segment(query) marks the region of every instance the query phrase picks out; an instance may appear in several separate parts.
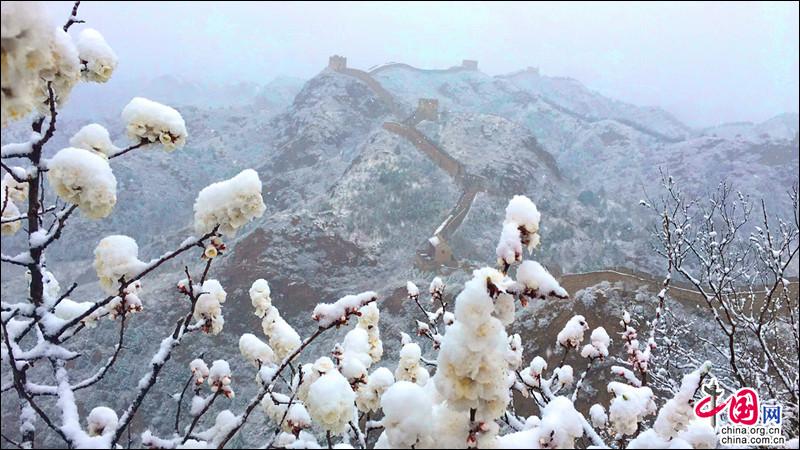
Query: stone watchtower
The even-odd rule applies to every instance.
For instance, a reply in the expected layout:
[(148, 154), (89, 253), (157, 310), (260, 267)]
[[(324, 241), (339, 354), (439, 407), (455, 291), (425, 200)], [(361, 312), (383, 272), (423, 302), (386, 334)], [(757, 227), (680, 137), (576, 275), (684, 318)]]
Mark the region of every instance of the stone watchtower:
[(338, 55), (334, 55), (329, 57), (329, 68), (336, 71), (344, 69), (347, 67), (347, 58), (343, 56)]
[(440, 265), (445, 265), (449, 263), (453, 263), (454, 261), (453, 253), (446, 241), (439, 236), (434, 236), (429, 239), (429, 250), (428, 248), (429, 255), (433, 257), (434, 262)]
[(470, 70), (478, 70), (478, 61), (476, 60), (470, 60), (466, 59), (462, 61), (462, 68)]
[(434, 121), (438, 121), (438, 108), (439, 104), (438, 99), (424, 98), (420, 98), (418, 101), (418, 105), (415, 114), (416, 118), (420, 121), (425, 120)]

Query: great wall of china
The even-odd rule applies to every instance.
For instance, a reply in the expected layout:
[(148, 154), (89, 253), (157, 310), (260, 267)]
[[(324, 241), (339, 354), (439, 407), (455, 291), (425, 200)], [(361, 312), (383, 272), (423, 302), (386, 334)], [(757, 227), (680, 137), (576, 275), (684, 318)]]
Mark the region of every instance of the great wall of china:
[[(462, 190), (460, 197), (441, 224), (417, 251), (416, 262), (417, 267), (424, 270), (433, 270), (442, 266), (457, 267), (458, 263), (448, 244), (449, 240), (466, 218), (477, 194), (485, 189), (484, 179), (477, 175), (467, 173), (465, 166), (415, 127), (423, 120), (438, 121), (438, 99), (419, 99), (417, 109), (408, 117), (401, 121), (388, 121), (383, 124), (384, 129), (404, 138), (435, 164), (448, 174)], [(389, 108), (398, 120), (402, 117), (403, 109), (394, 98), (372, 75), (382, 70), (392, 67), (401, 67), (424, 71), (405, 64), (397, 63), (386, 64), (368, 72), (347, 67), (346, 57), (335, 55), (330, 57), (328, 67), (332, 70), (358, 79), (366, 84)], [(462, 65), (436, 72), (471, 70), (477, 70), (477, 61), (463, 60)]]
[[(435, 270), (443, 266), (458, 267), (467, 270), (476, 268), (467, 263), (460, 265), (453, 255), (447, 242), (463, 222), (467, 215), (477, 194), (486, 190), (485, 180), (480, 176), (468, 173), (462, 164), (415, 127), (424, 120), (438, 121), (438, 100), (420, 98), (415, 111), (403, 120), (404, 109), (394, 98), (372, 75), (388, 69), (400, 67), (409, 70), (424, 72), (454, 72), (477, 69), (477, 61), (464, 60), (461, 66), (455, 66), (448, 69), (419, 69), (403, 63), (388, 63), (365, 71), (346, 67), (346, 57), (335, 55), (330, 57), (328, 67), (332, 70), (358, 79), (366, 84), (390, 110), (399, 121), (388, 121), (383, 124), (383, 128), (404, 138), (450, 176), (463, 190), (457, 202), (440, 225), (417, 252), (416, 266), (424, 270)], [(664, 278), (622, 267), (581, 273), (554, 273), (568, 292), (575, 292), (587, 286), (592, 286), (605, 281), (612, 283), (619, 282), (638, 283), (656, 291), (661, 289)], [(690, 285), (673, 280), (671, 291), (676, 297), (692, 306), (703, 299)], [(791, 280), (790, 288), (795, 296), (800, 288), (796, 278)], [(537, 68), (529, 68), (525, 71), (539, 73)], [(581, 115), (568, 111), (577, 116)]]
[(401, 68), (418, 72), (429, 73), (450, 73), (464, 71), (474, 71), (478, 69), (478, 62), (474, 60), (463, 60), (461, 65), (451, 67), (447, 69), (422, 69), (403, 63), (392, 62), (371, 68), (367, 71), (370, 75), (374, 75), (382, 71), (394, 68)]

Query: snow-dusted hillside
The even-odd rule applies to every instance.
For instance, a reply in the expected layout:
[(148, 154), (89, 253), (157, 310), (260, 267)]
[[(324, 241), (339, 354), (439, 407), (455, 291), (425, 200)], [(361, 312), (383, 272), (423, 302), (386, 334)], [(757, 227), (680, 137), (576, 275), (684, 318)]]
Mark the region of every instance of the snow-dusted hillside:
[[(262, 87), (239, 85), (221, 91), (239, 93), (217, 106), (191, 103), (198, 91), (178, 83), (173, 100), (186, 121), (189, 137), (186, 147), (170, 154), (144, 151), (134, 157), (111, 161), (119, 184), (118, 207), (107, 220), (91, 222), (79, 217), (52, 252), (52, 261), (67, 260), (73, 264), (52, 264), (56, 278), (81, 282), (73, 298), (93, 298), (99, 286), (90, 263), (97, 239), (110, 233), (128, 234), (141, 243), (141, 254), (150, 258), (181, 241), (190, 231), (193, 201), (200, 188), (250, 167), (256, 168), (264, 185), (265, 214), (241, 230), (213, 272), (228, 292), (225, 333), (213, 339), (206, 335), (187, 345), (172, 363), (184, 366), (203, 349), (235, 353), (239, 335), (261, 327), (249, 306), (247, 288), (257, 278), (269, 279), (274, 303), (289, 322), (305, 335), (317, 325), (304, 314), (316, 303), (375, 288), (382, 298), (382, 331), (388, 362), (396, 360), (400, 331), (413, 329), (414, 315), (403, 288), (409, 279), (424, 285), (436, 274), (446, 277), (451, 299), (474, 268), (492, 264), (504, 207), (515, 193), (533, 198), (542, 214), (541, 231), (544, 240), (536, 258), (556, 273), (624, 266), (660, 273), (663, 269), (648, 247), (648, 227), (654, 219), (637, 205), (645, 189), (658, 194), (658, 168), (665, 168), (691, 192), (704, 193), (725, 176), (754, 197), (766, 197), (770, 208), (786, 208), (775, 192), (798, 182), (797, 116), (786, 115), (758, 125), (734, 125), (699, 131), (689, 129), (661, 110), (631, 106), (602, 97), (573, 82), (526, 73), (494, 78), (473, 70), (420, 71), (388, 66), (371, 76), (385, 92), (364, 81), (364, 74), (324, 69), (294, 94), (294, 80), (279, 80)], [(540, 304), (520, 315), (520, 333), (535, 324), (544, 328), (578, 311), (614, 325), (621, 307), (641, 308), (644, 289), (636, 282), (582, 290), (574, 301)], [(170, 327), (175, 298), (174, 275), (148, 279), (144, 321), (159, 328)], [(108, 377), (110, 385), (121, 384), (137, 373), (136, 355), (152, 352), (152, 340), (142, 328), (132, 330), (117, 371)], [(143, 408), (154, 425), (169, 428), (173, 418), (156, 414), (183, 381), (184, 372), (169, 372)], [(453, 258), (443, 265), (432, 265), (419, 256), (447, 223), (457, 223), (445, 235)], [(67, 138), (87, 122), (85, 115), (70, 116), (68, 109), (59, 119), (59, 132), (47, 151), (49, 155), (67, 144)], [(420, 98), (438, 99), (438, 114), (419, 122), (406, 120)], [(114, 142), (125, 142), (117, 112), (90, 116), (110, 129)], [(3, 272), (3, 291), (9, 295), (21, 292), (24, 277), (18, 268)], [(526, 338), (527, 349), (544, 352), (552, 346), (554, 328)], [(24, 124), (3, 132), (3, 143), (25, 139), (28, 130)], [(341, 333), (316, 342), (310, 350), (316, 354), (327, 353)], [(116, 329), (102, 324), (96, 332), (101, 341), (113, 341)], [(84, 341), (85, 351), (98, 361), (106, 355), (92, 343)], [(116, 390), (99, 392), (96, 402), (115, 404)], [(237, 397), (247, 399), (254, 388), (243, 382), (237, 386)], [(235, 444), (249, 444), (256, 426), (249, 426)], [(3, 238), (4, 251), (12, 254), (19, 243)], [(237, 358), (232, 364), (235, 373), (246, 373), (244, 362)], [(86, 104), (77, 94), (72, 103), (77, 110)], [(16, 407), (2, 410), (12, 421)], [(167, 268), (177, 274), (182, 263), (177, 262)], [(133, 432), (142, 432), (142, 424), (134, 423)]]
[(752, 142), (756, 142), (787, 140), (792, 140), (797, 136), (800, 118), (799, 114), (784, 113), (760, 123), (745, 122), (727, 123), (701, 130), (700, 134), (707, 136), (718, 137), (731, 140), (743, 140)]

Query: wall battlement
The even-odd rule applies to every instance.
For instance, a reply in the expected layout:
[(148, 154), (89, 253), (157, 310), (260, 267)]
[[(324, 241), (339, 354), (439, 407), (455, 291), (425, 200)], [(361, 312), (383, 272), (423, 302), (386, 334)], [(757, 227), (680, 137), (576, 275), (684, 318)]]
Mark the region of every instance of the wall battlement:
[(329, 63), (328, 67), (334, 70), (341, 70), (347, 68), (347, 58), (343, 56), (338, 55), (334, 55), (329, 57)]
[(472, 60), (466, 59), (462, 61), (462, 68), (470, 70), (478, 70), (478, 61), (476, 60)]

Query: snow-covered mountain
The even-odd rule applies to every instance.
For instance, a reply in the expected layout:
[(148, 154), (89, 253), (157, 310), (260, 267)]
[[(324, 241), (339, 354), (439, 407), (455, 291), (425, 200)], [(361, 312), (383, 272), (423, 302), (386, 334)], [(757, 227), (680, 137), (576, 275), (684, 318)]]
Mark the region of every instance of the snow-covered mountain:
[[(543, 260), (564, 270), (586, 270), (622, 264), (657, 271), (656, 261), (645, 252), (647, 215), (637, 206), (645, 191), (656, 192), (659, 168), (671, 172), (691, 193), (705, 193), (726, 177), (755, 198), (766, 197), (771, 208), (785, 207), (780, 197), (770, 195), (776, 184), (787, 187), (797, 180), (797, 114), (784, 114), (761, 124), (735, 124), (694, 131), (658, 108), (643, 108), (608, 99), (573, 80), (544, 76), (530, 69), (497, 78), (460, 66), (444, 70), (420, 70), (404, 64), (387, 64), (371, 71), (327, 68), (299, 88), (297, 79), (279, 78), (261, 87), (244, 83), (214, 88), (167, 76), (142, 85), (134, 91), (177, 106), (186, 118), (190, 145), (175, 154), (149, 152), (113, 161), (120, 184), (120, 207), (107, 221), (84, 223), (74, 239), (86, 247), (69, 257), (88, 258), (93, 244), (82, 238), (108, 232), (126, 233), (145, 242), (160, 242), (187, 230), (191, 220), (190, 205), (197, 191), (209, 182), (229, 177), (246, 167), (257, 167), (264, 181), (267, 213), (251, 234), (243, 234), (237, 239), (248, 242), (263, 234), (280, 234), (281, 246), (296, 247), (300, 238), (322, 245), (352, 249), (366, 260), (388, 261), (391, 266), (416, 271), (427, 241), (451, 214), (459, 215), (446, 241), (457, 265), (470, 266), (491, 260), (503, 203), (517, 192), (531, 196), (546, 216)], [(86, 116), (103, 117), (115, 140), (124, 141), (117, 115), (89, 115), (94, 103), (77, 92), (61, 115), (60, 132), (49, 151), (65, 146), (67, 137), (87, 121)], [(421, 98), (438, 100), (435, 115), (406, 126)], [(328, 268), (330, 252), (307, 249), (304, 262)], [(277, 252), (298, 257), (296, 249), (271, 246), (258, 256), (279, 265), (288, 262), (268, 256)], [(461, 174), (452, 175), (416, 142), (425, 141)], [(176, 182), (154, 201), (151, 187), (166, 179)], [(329, 282), (332, 273), (319, 273), (320, 285), (337, 292), (341, 287)], [(106, 104), (122, 103), (123, 89), (113, 88)], [(3, 135), (3, 142), (14, 141), (14, 130)], [(229, 264), (239, 267), (235, 251)], [(359, 268), (358, 260), (345, 263)], [(69, 108), (83, 112), (76, 117)]]
[[(68, 138), (89, 120), (105, 124), (117, 144), (125, 143), (118, 112), (131, 97), (139, 94), (174, 105), (184, 117), (189, 135), (187, 146), (177, 152), (141, 151), (111, 161), (119, 185), (117, 206), (109, 218), (94, 222), (77, 216), (50, 255), (50, 267), (63, 285), (77, 279), (81, 285), (71, 297), (95, 299), (98, 285), (91, 263), (96, 242), (107, 234), (127, 234), (139, 241), (142, 259), (156, 257), (191, 234), (192, 204), (200, 188), (253, 166), (264, 183), (265, 214), (226, 242), (229, 250), (212, 271), (230, 294), (225, 307), (225, 332), (214, 338), (202, 336), (187, 345), (171, 364), (184, 365), (203, 350), (235, 352), (239, 334), (260, 329), (260, 320), (252, 314), (247, 290), (255, 278), (269, 279), (274, 303), (299, 332), (315, 325), (306, 314), (314, 303), (369, 289), (380, 291), (382, 307), (381, 331), (386, 348), (396, 349), (400, 331), (412, 329), (414, 316), (403, 291), (407, 279), (424, 287), (434, 275), (444, 275), (452, 297), (473, 268), (492, 263), (506, 203), (515, 193), (530, 196), (542, 213), (542, 245), (535, 257), (556, 273), (624, 266), (661, 273), (660, 261), (649, 251), (647, 230), (653, 219), (638, 204), (644, 190), (658, 194), (658, 168), (668, 170), (689, 192), (704, 193), (725, 177), (755, 198), (766, 197), (770, 209), (788, 211), (783, 199), (775, 195), (798, 181), (798, 115), (783, 115), (761, 124), (735, 124), (694, 131), (658, 108), (643, 108), (608, 99), (571, 80), (543, 76), (530, 70), (496, 78), (462, 66), (433, 72), (393, 63), (370, 72), (328, 67), (299, 87), (296, 79), (279, 79), (262, 86), (243, 84), (213, 88), (171, 78), (148, 84), (75, 93), (59, 118), (59, 131), (47, 150), (50, 154), (67, 145)], [(539, 304), (520, 314), (520, 330), (564, 322), (555, 318), (578, 312), (609, 321), (622, 307), (640, 307), (637, 282), (593, 294), (585, 290), (573, 302)], [(147, 281), (142, 320), (159, 329), (172, 326), (176, 278), (186, 261), (178, 261)], [(128, 382), (136, 371), (134, 355), (153, 352), (152, 339), (143, 327), (132, 329), (118, 372), (108, 376), (109, 384)], [(170, 371), (144, 407), (150, 413), (170, 400), (171, 388), (184, 382), (183, 371)], [(20, 292), (25, 278), (13, 267), (2, 274), (4, 296)], [(552, 333), (528, 337), (526, 351), (543, 351), (552, 345)], [(3, 144), (28, 138), (26, 124), (3, 130)], [(97, 332), (101, 341), (114, 341), (115, 328), (102, 325)], [(100, 392), (96, 403), (115, 404), (115, 389)], [(316, 355), (328, 352), (335, 335), (311, 348)], [(21, 242), (3, 237), (3, 252), (12, 254)], [(247, 399), (253, 386), (242, 382), (236, 399)], [(98, 360), (104, 355), (90, 342), (85, 350)], [(247, 373), (240, 358), (231, 361), (235, 373)], [(171, 417), (148, 414), (168, 428)], [(570, 287), (572, 295), (589, 285)]]
[(727, 123), (712, 127), (706, 128), (700, 131), (701, 135), (724, 138), (730, 140), (741, 140), (753, 142), (758, 142), (786, 140), (790, 140), (796, 137), (798, 130), (798, 122), (800, 122), (800, 115), (791, 113), (784, 113), (760, 123), (745, 122)]

